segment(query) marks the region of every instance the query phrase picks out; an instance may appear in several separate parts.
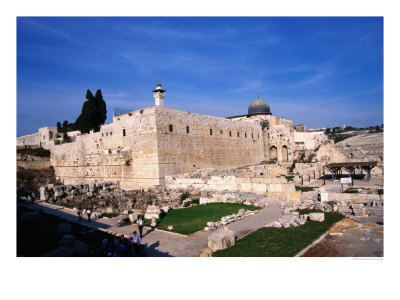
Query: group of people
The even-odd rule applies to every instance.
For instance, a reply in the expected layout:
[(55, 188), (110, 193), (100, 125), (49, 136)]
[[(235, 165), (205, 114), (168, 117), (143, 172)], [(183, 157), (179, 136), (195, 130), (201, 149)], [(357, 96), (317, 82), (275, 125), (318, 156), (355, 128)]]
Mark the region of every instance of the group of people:
[(103, 239), (101, 247), (98, 253), (102, 256), (123, 257), (137, 256), (141, 256), (141, 252), (142, 246), (141, 242), (142, 240), (135, 230), (132, 237), (128, 239), (123, 235), (118, 238), (115, 234), (113, 240)]

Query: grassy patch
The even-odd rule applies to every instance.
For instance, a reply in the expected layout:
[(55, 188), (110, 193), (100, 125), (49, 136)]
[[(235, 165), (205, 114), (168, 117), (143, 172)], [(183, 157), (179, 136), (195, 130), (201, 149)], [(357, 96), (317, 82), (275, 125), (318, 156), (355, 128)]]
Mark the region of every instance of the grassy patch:
[(334, 224), (343, 218), (344, 216), (338, 213), (330, 212), (325, 214), (325, 222), (308, 222), (302, 226), (287, 228), (262, 228), (237, 241), (235, 245), (227, 249), (215, 252), (212, 256), (223, 257), (292, 257), (294, 256), (310, 244), (330, 228)]
[(297, 191), (306, 192), (313, 191), (316, 187), (300, 186), (295, 186), (296, 190)]
[[(254, 210), (261, 209), (258, 207), (250, 206), (242, 204), (232, 203), (211, 203), (204, 205), (199, 205), (186, 208), (170, 210), (163, 219), (157, 220), (157, 229), (167, 230), (168, 225), (172, 225), (175, 229), (171, 231), (174, 232), (184, 234), (190, 234), (201, 230), (206, 226), (207, 222), (214, 221), (212, 222), (218, 221), (224, 216), (237, 213), (242, 208), (249, 210)], [(146, 219), (145, 225), (150, 222)]]

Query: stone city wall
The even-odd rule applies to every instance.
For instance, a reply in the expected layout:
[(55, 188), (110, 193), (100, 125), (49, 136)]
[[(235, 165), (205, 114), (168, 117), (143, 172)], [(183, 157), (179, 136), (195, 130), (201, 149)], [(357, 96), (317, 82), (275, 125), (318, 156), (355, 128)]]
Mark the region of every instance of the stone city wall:
[(239, 167), (259, 163), (265, 159), (263, 149), (262, 129), (259, 124), (252, 122), (241, 122), (228, 119), (209, 116), (180, 111), (163, 107), (156, 107), (157, 139), (159, 153), (160, 176), (184, 173), (199, 169), (212, 167), (216, 168)]
[(40, 134), (38, 133), (33, 133), (35, 134), (26, 135), (21, 137), (17, 137), (16, 141), (16, 145), (19, 146), (38, 146), (40, 143)]
[(323, 143), (324, 142), (328, 140), (327, 136), (325, 135), (323, 131), (315, 132), (299, 132), (295, 131), (294, 134), (294, 141), (296, 145), (296, 150), (298, 148), (302, 150), (313, 150)]
[(157, 137), (154, 106), (115, 117), (113, 123), (102, 125), (100, 132), (78, 135), (74, 142), (55, 145), (51, 150), (51, 163), (55, 169), (56, 175), (65, 184), (81, 184), (108, 181), (119, 181), (122, 188), (128, 189), (149, 187), (160, 183), (158, 168)]

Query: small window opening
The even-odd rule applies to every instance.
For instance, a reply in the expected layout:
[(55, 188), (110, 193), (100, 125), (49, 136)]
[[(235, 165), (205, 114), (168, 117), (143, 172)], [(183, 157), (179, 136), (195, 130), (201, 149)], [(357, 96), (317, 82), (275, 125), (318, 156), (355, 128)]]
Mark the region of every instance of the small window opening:
[(238, 131), (237, 133), (237, 137), (240, 137), (240, 133)]
[(126, 136), (126, 129), (123, 129), (123, 136)]
[(186, 126), (186, 133), (189, 134), (189, 126)]
[(212, 129), (210, 129), (210, 135), (212, 135)]
[(245, 138), (247, 138), (247, 133), (245, 133)]
[(232, 132), (230, 130), (229, 132), (229, 136), (231, 137), (232, 136)]
[(173, 132), (173, 125), (171, 124), (169, 124), (169, 131), (172, 132)]
[(223, 134), (223, 130), (220, 130), (220, 134)]

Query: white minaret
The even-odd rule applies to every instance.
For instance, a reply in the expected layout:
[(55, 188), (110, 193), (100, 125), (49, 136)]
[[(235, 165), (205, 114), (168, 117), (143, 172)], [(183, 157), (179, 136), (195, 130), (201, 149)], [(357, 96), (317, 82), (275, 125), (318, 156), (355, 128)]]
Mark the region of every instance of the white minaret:
[(155, 90), (152, 91), (155, 99), (155, 105), (158, 106), (164, 106), (164, 99), (166, 90), (163, 90), (160, 83), (158, 83)]

